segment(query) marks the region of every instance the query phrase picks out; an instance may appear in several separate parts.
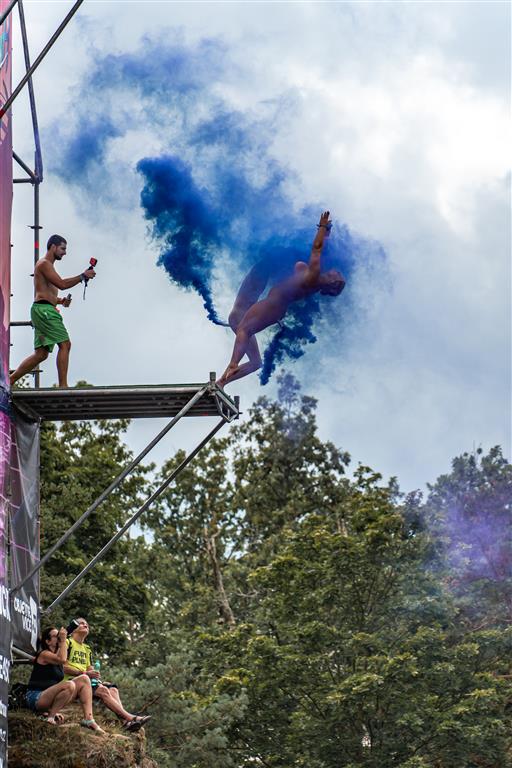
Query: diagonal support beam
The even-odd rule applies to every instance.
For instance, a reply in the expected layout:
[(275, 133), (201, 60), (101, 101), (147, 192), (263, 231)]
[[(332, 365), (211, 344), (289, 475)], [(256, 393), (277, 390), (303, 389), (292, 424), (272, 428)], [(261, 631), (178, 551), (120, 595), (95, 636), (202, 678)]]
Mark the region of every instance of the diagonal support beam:
[(63, 591), (42, 613), (47, 615), (62, 601), (109, 550), (118, 541), (149, 507), (164, 491), (182, 471), (195, 457), (204, 446), (209, 442), (225, 423), (225, 418), (221, 420), (155, 491), (133, 515), (129, 519), (123, 526), (88, 563), (84, 568), (71, 582)]
[(13, 151), (13, 158), (23, 170), (27, 173), (30, 178), (29, 180), (33, 183), (37, 181), (37, 177), (27, 164), (18, 156), (16, 152)]
[(0, 119), (4, 116), (25, 85), (30, 79), (34, 72), (42, 61), (71, 19), (84, 1), (85, 0), (77, 0), (65, 18), (61, 23), (56, 31), (52, 36), (32, 65), (27, 71), (25, 75), (7, 100), (0, 108)]
[(43, 557), (28, 573), (23, 579), (10, 590), (11, 595), (16, 592), (42, 568), (53, 555), (73, 534), (83, 523), (97, 508), (122, 482), (126, 477), (143, 459), (150, 451), (175, 425), (194, 405), (203, 395), (208, 388), (207, 384), (190, 399), (176, 415), (146, 447), (112, 482), (108, 487), (90, 506), (54, 545), (47, 551)]
[(12, 0), (12, 1), (0, 18), (0, 26), (2, 26), (4, 22), (7, 18), (11, 12), (18, 1), (19, 0)]

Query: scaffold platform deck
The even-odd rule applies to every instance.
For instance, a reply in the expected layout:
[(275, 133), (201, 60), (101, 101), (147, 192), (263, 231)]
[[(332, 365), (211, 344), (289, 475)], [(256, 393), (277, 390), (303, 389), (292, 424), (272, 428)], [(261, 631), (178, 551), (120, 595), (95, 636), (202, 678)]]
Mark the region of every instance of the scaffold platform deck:
[(169, 417), (177, 415), (194, 395), (204, 390), (200, 397), (184, 415), (189, 416), (220, 416), (230, 421), (239, 415), (238, 398), (232, 399), (213, 381), (208, 384), (183, 384), (137, 385), (80, 387), (66, 389), (52, 388), (21, 389), (12, 391), (12, 398), (15, 405), (30, 416), (50, 421)]

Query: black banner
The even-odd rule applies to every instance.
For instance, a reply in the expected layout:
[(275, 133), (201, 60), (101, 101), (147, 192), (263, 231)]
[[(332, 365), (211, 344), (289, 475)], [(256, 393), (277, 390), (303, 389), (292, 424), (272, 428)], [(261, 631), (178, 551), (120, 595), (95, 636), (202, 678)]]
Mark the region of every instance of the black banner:
[[(11, 423), (11, 442), (9, 519), (10, 581), (11, 589), (21, 582), (40, 559), (39, 536), (39, 422), (27, 418), (19, 410), (15, 409)], [(15, 646), (29, 653), (34, 653), (37, 647), (37, 639), (39, 628), (39, 572), (11, 594), (12, 641)]]
[[(11, 425), (8, 409), (9, 382), (10, 304), (10, 279), (11, 219), (13, 187), (12, 182), (12, 129), (11, 110), (0, 121), (0, 326), (0, 768), (7, 766), (7, 711), (10, 657), (11, 628), (7, 565), (7, 547), (8, 499), (10, 455)], [(11, 12), (0, 27), (0, 100), (4, 103), (11, 93), (12, 78), (11, 73)], [(0, 0), (0, 14), (4, 14), (9, 6), (9, 0)]]
[(11, 624), (11, 619), (7, 573), (7, 545), (8, 501), (10, 457), (11, 423), (8, 412), (8, 396), (6, 391), (0, 386), (0, 768), (4, 768), (7, 764), (6, 756), (7, 748), (7, 710), (10, 664)]

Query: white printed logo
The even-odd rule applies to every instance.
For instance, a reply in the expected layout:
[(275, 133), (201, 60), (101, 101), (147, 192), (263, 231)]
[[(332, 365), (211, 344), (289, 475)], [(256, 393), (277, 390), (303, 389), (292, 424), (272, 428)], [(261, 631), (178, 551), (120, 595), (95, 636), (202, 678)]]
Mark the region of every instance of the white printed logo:
[(31, 625), (31, 644), (34, 650), (37, 650), (38, 624), (38, 609), (37, 605), (32, 596), (30, 596)]
[(14, 611), (21, 616), (23, 630), (31, 635), (31, 644), (34, 650), (37, 650), (38, 620), (38, 609), (37, 604), (31, 596), (28, 602), (16, 596), (13, 603)]
[(0, 585), (0, 615), (8, 621), (11, 621), (9, 602), (9, 591), (4, 585)]

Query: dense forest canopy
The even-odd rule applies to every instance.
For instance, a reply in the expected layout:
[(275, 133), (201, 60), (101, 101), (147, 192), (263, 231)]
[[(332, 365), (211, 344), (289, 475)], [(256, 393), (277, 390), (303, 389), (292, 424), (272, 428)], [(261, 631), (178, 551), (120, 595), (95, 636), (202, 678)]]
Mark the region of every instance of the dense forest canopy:
[[(314, 399), (303, 395), (292, 376), (282, 375), (277, 401), (259, 398), (244, 421), (210, 444), (142, 520), (143, 534), (122, 539), (48, 619), (65, 626), (74, 615), (86, 615), (92, 626), (90, 640), (108, 678), (117, 680), (126, 699), (154, 716), (147, 731), (155, 758), (163, 768), (357, 768), (479, 768), (511, 765), (512, 686), (507, 676), (512, 670), (512, 469), (498, 446), (485, 454), (479, 450), (455, 458), (450, 471), (429, 486), (427, 494), (402, 494), (395, 478), (387, 482), (368, 466), (351, 467), (348, 452), (318, 438)], [(45, 551), (104, 489), (131, 458), (123, 439), (126, 422), (71, 423), (43, 425), (41, 455), (41, 551)], [(154, 478), (154, 467), (139, 468), (48, 564), (42, 575), (42, 604), (47, 606), (149, 494), (159, 476), (166, 476), (184, 456), (178, 452)]]

